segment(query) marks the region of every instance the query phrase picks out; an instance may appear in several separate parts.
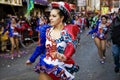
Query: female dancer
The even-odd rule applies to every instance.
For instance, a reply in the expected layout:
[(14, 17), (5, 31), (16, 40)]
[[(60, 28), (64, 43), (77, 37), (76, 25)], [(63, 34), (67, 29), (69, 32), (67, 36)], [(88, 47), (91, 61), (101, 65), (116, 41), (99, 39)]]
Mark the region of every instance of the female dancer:
[(16, 20), (13, 16), (11, 20), (11, 21), (8, 22), (6, 28), (3, 33), (4, 34), (7, 30), (9, 32), (9, 36), (11, 44), (11, 53), (10, 51), (11, 55), (11, 59), (14, 59), (14, 49), (16, 45), (17, 54), (18, 52), (18, 57), (20, 57), (19, 46), (19, 38), (20, 36), (17, 30), (17, 27)]
[(108, 28), (107, 25), (107, 16), (103, 15), (102, 17), (101, 15), (101, 22), (97, 24), (96, 28), (89, 32), (89, 34), (93, 34), (94, 36), (94, 41), (98, 49), (98, 53), (100, 58), (100, 61), (103, 65), (106, 55), (105, 57), (106, 45), (106, 40)]
[(75, 47), (77, 43), (77, 35), (79, 31), (79, 30), (78, 26), (74, 25), (66, 25), (65, 27), (64, 23), (70, 15), (69, 11), (70, 11), (69, 5), (67, 3), (61, 2), (53, 2), (52, 4), (51, 2), (52, 8), (52, 9), (50, 13), (50, 17), (49, 17), (52, 28), (48, 29), (46, 33), (46, 54), (42, 56), (41, 55), (40, 61), (37, 65), (35, 71), (36, 69), (36, 72), (40, 73), (39, 78), (39, 80), (72, 80), (74, 79), (74, 75), (73, 74), (78, 71), (78, 66), (76, 65), (75, 64), (73, 59), (71, 58), (72, 56), (75, 52)]
[(38, 44), (35, 49), (33, 53), (29, 59), (29, 60), (26, 61), (26, 64), (29, 65), (35, 62), (36, 58), (41, 55), (45, 53), (45, 48), (46, 50), (45, 46), (46, 38), (46, 30), (52, 26), (49, 26), (47, 22), (48, 22), (47, 18), (45, 17), (43, 17), (44, 22), (43, 23), (41, 26), (40, 24), (36, 30), (37, 32), (38, 30), (38, 37), (39, 41), (38, 39)]

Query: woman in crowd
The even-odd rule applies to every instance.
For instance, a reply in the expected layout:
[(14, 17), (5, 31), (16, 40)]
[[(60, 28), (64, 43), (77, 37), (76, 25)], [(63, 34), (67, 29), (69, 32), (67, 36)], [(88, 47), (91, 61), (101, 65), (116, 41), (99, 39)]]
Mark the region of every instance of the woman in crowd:
[(94, 36), (94, 41), (98, 49), (98, 53), (100, 58), (100, 62), (103, 64), (106, 57), (105, 55), (106, 47), (106, 40), (108, 28), (107, 23), (107, 16), (103, 15), (102, 17), (101, 15), (101, 22), (97, 23), (96, 28), (89, 32), (89, 34), (93, 34)]
[(13, 17), (12, 16), (11, 21), (8, 22), (6, 27), (3, 33), (3, 34), (7, 31), (8, 31), (11, 44), (11, 53), (10, 51), (11, 55), (11, 59), (14, 59), (14, 52), (15, 46), (17, 51), (18, 57), (20, 57), (19, 44), (19, 38), (20, 36), (17, 29), (16, 19)]
[(52, 2), (51, 4), (52, 8), (49, 19), (50, 19), (50, 23), (52, 27), (47, 30), (46, 33), (46, 54), (42, 56), (41, 55), (40, 61), (37, 65), (35, 69), (36, 72), (40, 73), (39, 78), (39, 80), (73, 80), (74, 78), (74, 72), (77, 72), (79, 67), (76, 65), (75, 64), (74, 60), (71, 58), (74, 53), (75, 53), (75, 49), (77, 42), (77, 35), (79, 31), (79, 30), (78, 26), (69, 24), (65, 26), (64, 23), (70, 15), (70, 9), (68, 4), (63, 2)]

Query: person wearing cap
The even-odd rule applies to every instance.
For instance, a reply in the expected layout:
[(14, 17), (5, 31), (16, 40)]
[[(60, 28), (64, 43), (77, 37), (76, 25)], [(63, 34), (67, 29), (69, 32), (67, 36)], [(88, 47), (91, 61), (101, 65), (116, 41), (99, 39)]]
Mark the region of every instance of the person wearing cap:
[(72, 56), (75, 52), (75, 50), (77, 43), (77, 34), (79, 33), (79, 29), (77, 25), (70, 24), (64, 25), (67, 20), (68, 17), (70, 17), (70, 8), (68, 4), (69, 3), (63, 2), (52, 2), (51, 4), (52, 10), (50, 12), (50, 17), (49, 17), (51, 28), (47, 29), (46, 34), (46, 53), (40, 57), (40, 62), (36, 65), (35, 70), (36, 72), (40, 74), (39, 76), (39, 80), (73, 80), (75, 78), (74, 73), (78, 71), (79, 67), (79, 66), (75, 64), (74, 59), (73, 61)]
[(108, 37), (108, 41), (107, 39), (108, 43), (107, 41), (108, 45), (111, 45), (110, 41), (111, 43), (111, 39), (113, 44), (112, 47), (112, 52), (115, 66), (114, 70), (117, 74), (119, 72), (120, 66), (120, 7), (118, 10), (118, 14), (117, 15), (113, 20), (111, 25), (110, 26)]

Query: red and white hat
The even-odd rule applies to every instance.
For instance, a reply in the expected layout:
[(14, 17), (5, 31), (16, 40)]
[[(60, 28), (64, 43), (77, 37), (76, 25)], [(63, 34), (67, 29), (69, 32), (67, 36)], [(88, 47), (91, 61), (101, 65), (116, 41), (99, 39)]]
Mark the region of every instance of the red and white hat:
[(63, 13), (69, 17), (70, 16), (70, 12), (71, 10), (69, 4), (66, 2), (51, 2), (51, 7), (54, 8), (59, 8), (62, 12), (63, 10)]

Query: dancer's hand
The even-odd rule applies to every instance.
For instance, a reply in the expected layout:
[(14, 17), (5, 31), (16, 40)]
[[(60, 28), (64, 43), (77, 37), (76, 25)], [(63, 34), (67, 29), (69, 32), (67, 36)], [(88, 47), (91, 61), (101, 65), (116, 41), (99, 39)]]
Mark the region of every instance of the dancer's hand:
[(57, 56), (57, 52), (53, 52), (49, 54), (53, 57), (51, 58), (56, 58)]
[(27, 65), (32, 65), (32, 64), (29, 59), (28, 61), (27, 59), (26, 64)]
[(61, 61), (66, 61), (66, 56), (62, 54), (58, 53), (57, 56), (57, 58)]

